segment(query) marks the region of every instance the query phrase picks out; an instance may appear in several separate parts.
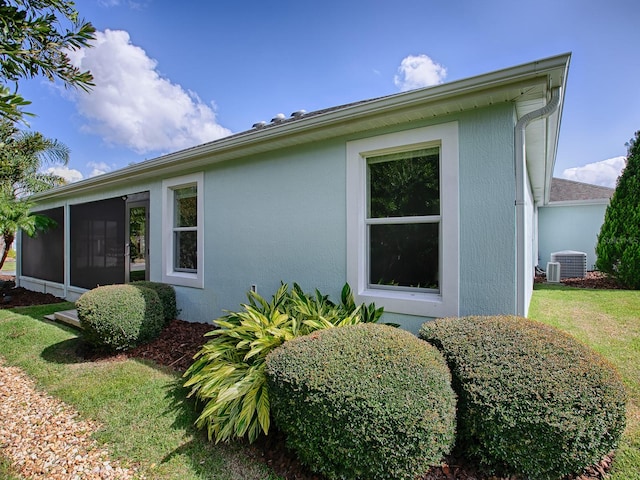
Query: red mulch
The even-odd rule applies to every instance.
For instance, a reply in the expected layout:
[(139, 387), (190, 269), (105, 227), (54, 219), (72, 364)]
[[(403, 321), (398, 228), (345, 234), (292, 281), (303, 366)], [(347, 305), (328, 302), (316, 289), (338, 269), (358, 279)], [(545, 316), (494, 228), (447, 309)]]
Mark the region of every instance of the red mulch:
[[(174, 319), (163, 331), (159, 338), (150, 343), (116, 355), (107, 355), (89, 351), (80, 352), (86, 359), (101, 361), (116, 361), (128, 358), (144, 358), (179, 372), (184, 372), (192, 362), (193, 356), (208, 339), (203, 335), (214, 328), (213, 324), (192, 323)], [(323, 480), (324, 477), (311, 472), (286, 448), (284, 436), (279, 432), (275, 431), (268, 436), (264, 436), (250, 448), (251, 455), (269, 465), (275, 473), (289, 480)], [(478, 471), (477, 467), (462, 459), (448, 458), (442, 466), (432, 468), (417, 480), (515, 480), (519, 477), (499, 477), (483, 475)], [(53, 303), (64, 301), (49, 294), (33, 292), (8, 284), (0, 290), (3, 299), (10, 297), (0, 308)], [(586, 279), (568, 279), (561, 282), (567, 285), (586, 288), (622, 288), (613, 280), (596, 272), (590, 272)], [(604, 479), (611, 466), (612, 456), (608, 455), (599, 464), (585, 470), (582, 475), (566, 477), (566, 480), (599, 480)], [(0, 280), (12, 281), (13, 277), (0, 276)], [(536, 278), (537, 282), (545, 282), (544, 278)]]

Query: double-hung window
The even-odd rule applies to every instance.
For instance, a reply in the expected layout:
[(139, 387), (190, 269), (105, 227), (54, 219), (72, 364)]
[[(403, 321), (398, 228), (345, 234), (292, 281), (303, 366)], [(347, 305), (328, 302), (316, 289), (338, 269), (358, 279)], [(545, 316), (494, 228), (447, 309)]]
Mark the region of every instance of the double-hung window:
[(347, 279), (355, 291), (359, 301), (374, 302), (389, 312), (436, 317), (458, 314), (458, 148), (457, 123), (449, 123), (347, 142)]
[(198, 193), (196, 184), (173, 189), (173, 208), (174, 212), (173, 219), (173, 243), (174, 247), (173, 258), (173, 270), (177, 272), (188, 272), (192, 273), (197, 272), (198, 245), (197, 238), (198, 227), (197, 216), (197, 203)]
[(440, 196), (439, 169), (440, 147), (433, 147), (367, 157), (367, 215), (365, 220), (368, 252), (368, 287), (397, 290), (439, 292)]
[(203, 217), (203, 173), (184, 176), (163, 181), (163, 204), (164, 208), (163, 225), (163, 282), (171, 284), (203, 288)]

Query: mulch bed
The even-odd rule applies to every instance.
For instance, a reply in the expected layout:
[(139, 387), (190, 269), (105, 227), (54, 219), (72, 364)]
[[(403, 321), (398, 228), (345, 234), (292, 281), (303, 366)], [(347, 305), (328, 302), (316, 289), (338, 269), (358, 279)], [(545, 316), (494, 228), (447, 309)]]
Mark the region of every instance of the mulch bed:
[[(603, 273), (595, 271), (589, 271), (585, 278), (569, 278), (561, 280), (561, 284), (572, 287), (590, 289), (622, 289), (626, 288), (613, 278)], [(541, 275), (535, 277), (535, 283), (547, 283), (545, 275)]]
[(46, 294), (27, 290), (22, 287), (15, 287), (14, 276), (0, 275), (0, 308), (12, 308), (20, 306), (28, 306), (46, 304), (59, 303), (64, 301), (64, 300), (51, 294)]
[[(97, 361), (117, 361), (129, 358), (143, 358), (179, 372), (184, 372), (192, 362), (193, 356), (208, 339), (203, 335), (214, 328), (212, 324), (192, 323), (174, 319), (163, 331), (159, 338), (148, 344), (137, 347), (127, 352), (111, 355), (84, 349), (78, 353), (88, 360)], [(286, 448), (284, 436), (276, 431), (264, 436), (251, 446), (250, 451), (253, 457), (267, 464), (279, 475), (289, 480), (323, 480), (324, 477), (311, 472)], [(451, 457), (441, 466), (432, 468), (417, 480), (515, 480), (519, 477), (496, 477), (481, 474), (477, 467), (461, 459)], [(6, 288), (1, 290), (4, 299), (10, 297), (0, 308), (9, 308), (19, 306), (54, 303), (62, 300), (49, 294), (43, 294), (19, 288)], [(569, 286), (587, 288), (621, 288), (614, 280), (596, 272), (589, 272), (586, 279), (563, 279), (562, 283)], [(611, 466), (612, 456), (607, 456), (599, 464), (587, 469), (579, 476), (566, 477), (566, 480), (599, 480), (605, 478)], [(545, 282), (544, 278), (537, 278), (535, 282)], [(0, 281), (13, 279), (0, 276)]]

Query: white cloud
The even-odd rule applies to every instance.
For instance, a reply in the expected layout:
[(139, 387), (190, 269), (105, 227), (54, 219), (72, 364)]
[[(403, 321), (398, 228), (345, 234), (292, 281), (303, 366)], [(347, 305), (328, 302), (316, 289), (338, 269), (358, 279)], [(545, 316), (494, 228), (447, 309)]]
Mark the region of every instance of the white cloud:
[(394, 78), (394, 83), (401, 91), (405, 91), (439, 84), (443, 82), (447, 74), (446, 68), (441, 65), (436, 63), (428, 56), (423, 54), (417, 56), (409, 55), (403, 59)]
[(67, 166), (57, 166), (53, 167), (50, 167), (46, 169), (45, 173), (55, 174), (65, 179), (68, 183), (72, 183), (83, 179), (83, 176), (81, 172), (75, 169), (72, 169)]
[(562, 178), (597, 185), (615, 188), (617, 179), (624, 168), (626, 164), (626, 157), (620, 156), (609, 159), (584, 165), (579, 167), (574, 167), (566, 169), (562, 172)]
[(93, 177), (107, 173), (111, 171), (111, 167), (105, 163), (103, 162), (89, 162), (88, 161), (87, 166), (93, 169), (92, 170), (89, 174), (89, 177)]
[(97, 33), (93, 48), (70, 52), (73, 63), (82, 69), (89, 69), (94, 77), (95, 86), (89, 93), (79, 92), (75, 97), (78, 109), (89, 121), (84, 129), (99, 135), (109, 143), (128, 147), (139, 153), (174, 151), (211, 141), (229, 135), (230, 131), (217, 123), (214, 106), (203, 103), (197, 95), (161, 76), (157, 70), (157, 61), (148, 57), (143, 49), (132, 44), (127, 31), (107, 30)]

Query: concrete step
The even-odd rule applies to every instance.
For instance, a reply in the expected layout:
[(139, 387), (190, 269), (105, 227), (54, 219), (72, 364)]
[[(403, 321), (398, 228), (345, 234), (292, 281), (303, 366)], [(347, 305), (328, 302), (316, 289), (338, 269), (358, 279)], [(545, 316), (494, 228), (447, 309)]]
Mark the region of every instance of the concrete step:
[(77, 315), (77, 312), (74, 308), (73, 310), (69, 310), (57, 312), (54, 313), (53, 316), (56, 321), (59, 321), (78, 328), (82, 328)]

